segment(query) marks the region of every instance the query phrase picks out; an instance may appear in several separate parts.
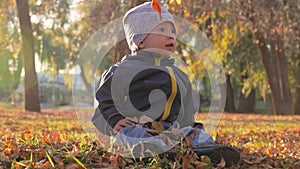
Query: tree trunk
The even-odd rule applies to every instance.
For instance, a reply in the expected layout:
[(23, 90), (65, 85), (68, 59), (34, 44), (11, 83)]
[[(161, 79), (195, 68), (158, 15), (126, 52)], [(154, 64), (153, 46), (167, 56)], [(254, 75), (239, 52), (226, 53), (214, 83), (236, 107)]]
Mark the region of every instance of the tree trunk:
[(298, 64), (298, 71), (296, 71), (296, 75), (295, 77), (297, 86), (296, 86), (294, 102), (293, 109), (293, 114), (298, 115), (300, 115), (300, 78), (298, 74), (300, 73), (300, 64)]
[[(239, 102), (239, 106), (238, 107), (237, 112), (242, 113), (252, 113), (254, 110), (256, 99), (256, 93), (255, 89), (251, 89), (251, 90), (250, 94), (246, 97), (242, 92), (242, 90), (240, 90)], [(244, 81), (249, 78), (249, 77), (248, 73), (245, 74), (241, 74), (241, 81), (245, 82)], [(242, 62), (240, 66), (240, 72), (241, 72), (246, 69), (246, 67), (245, 63)], [(242, 89), (244, 86), (244, 82), (241, 87)]]
[(92, 85), (89, 83), (86, 77), (85, 72), (84, 66), (80, 65), (79, 64), (80, 68), (81, 71), (80, 72), (81, 79), (84, 84), (86, 88), (89, 93), (94, 93)]
[(234, 97), (234, 93), (232, 85), (230, 81), (230, 75), (227, 75), (226, 78), (226, 96), (225, 109), (223, 109), (227, 112), (231, 112), (229, 113), (235, 112)]
[(18, 16), (20, 24), (22, 40), (23, 63), (25, 72), (24, 86), (25, 88), (25, 110), (30, 111), (40, 112), (40, 102), (38, 85), (37, 74), (35, 69), (34, 54), (34, 47), (32, 29), (29, 13), (29, 7), (28, 0), (16, 0)]
[[(266, 71), (268, 82), (270, 86), (271, 92), (272, 106), (273, 114), (280, 115), (288, 115), (292, 114), (292, 97), (289, 84), (288, 77), (286, 57), (283, 48), (283, 40), (279, 38), (278, 34), (277, 37), (273, 37), (277, 40), (272, 40), (267, 43), (262, 33), (257, 30), (256, 37), (260, 42), (258, 46), (262, 54), (263, 65), (264, 65)], [(280, 50), (276, 50), (279, 46)], [(267, 46), (270, 45), (270, 47)]]
[(256, 92), (253, 88), (247, 98), (243, 93), (242, 95), (242, 91), (239, 99), (239, 106), (237, 112), (242, 113), (251, 113), (255, 110), (254, 109), (256, 101)]
[(293, 113), (299, 115), (300, 115), (300, 85), (299, 83), (296, 89), (296, 93), (294, 103)]
[[(279, 12), (275, 9), (283, 9), (282, 1), (268, 1), (268, 3), (264, 1), (251, 1), (251, 5), (253, 6), (251, 10), (257, 10), (255, 11), (251, 11), (252, 13), (256, 13), (255, 18), (252, 14), (249, 19), (253, 24), (255, 39), (258, 43), (258, 47), (261, 53), (263, 63), (266, 73), (268, 82), (270, 86), (272, 104), (272, 108), (273, 114), (280, 115), (289, 115), (293, 113), (292, 106), (293, 106), (292, 97), (290, 89), (290, 85), (288, 79), (288, 69), (284, 47), (284, 30), (283, 25), (280, 19), (281, 18), (277, 12)], [(263, 5), (267, 6), (264, 12), (257, 9), (256, 5), (260, 6)], [(268, 18), (268, 24), (263, 27), (262, 28), (261, 21)]]

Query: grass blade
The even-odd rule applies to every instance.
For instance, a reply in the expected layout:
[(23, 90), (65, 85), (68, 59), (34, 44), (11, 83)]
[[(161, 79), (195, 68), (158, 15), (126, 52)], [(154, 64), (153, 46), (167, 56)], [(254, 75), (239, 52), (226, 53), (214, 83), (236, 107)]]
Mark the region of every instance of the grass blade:
[(30, 163), (33, 163), (33, 153), (31, 151), (30, 158)]
[(74, 156), (71, 157), (79, 164), (79, 165), (85, 169), (88, 169)]
[(14, 163), (24, 167), (27, 167), (27, 165), (21, 162), (16, 162)]
[(48, 160), (50, 163), (53, 169), (54, 168), (55, 168), (54, 162), (52, 161), (51, 156), (47, 153), (49, 152), (45, 151), (46, 153), (46, 157), (47, 155)]

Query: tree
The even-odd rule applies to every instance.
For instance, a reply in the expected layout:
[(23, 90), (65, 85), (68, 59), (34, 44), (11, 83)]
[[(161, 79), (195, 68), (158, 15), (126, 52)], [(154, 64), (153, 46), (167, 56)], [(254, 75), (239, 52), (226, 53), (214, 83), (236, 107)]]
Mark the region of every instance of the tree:
[(249, 4), (245, 6), (248, 10), (249, 14), (247, 14), (253, 28), (253, 33), (255, 36), (256, 42), (260, 50), (267, 77), (270, 87), (272, 102), (273, 113), (279, 115), (287, 115), (292, 114), (292, 109), (293, 105), (291, 91), (288, 76), (288, 70), (287, 59), (285, 51), (285, 26), (288, 26), (286, 21), (285, 10), (289, 7), (285, 5), (283, 1), (272, 1), (269, 0), (265, 1), (253, 1)]
[(21, 31), (22, 41), (23, 51), (22, 49), (24, 67), (25, 73), (24, 85), (25, 89), (25, 110), (31, 111), (40, 112), (40, 103), (39, 92), (37, 76), (35, 68), (34, 55), (34, 43), (33, 39), (32, 28), (29, 13), (29, 7), (28, 0), (16, 0), (18, 15)]
[(289, 78), (292, 87), (292, 91), (294, 99), (294, 103), (293, 110), (294, 114), (300, 114), (300, 75), (299, 77), (300, 69), (300, 45), (299, 47), (300, 41), (300, 11), (299, 13), (300, 5), (300, 1), (288, 1), (286, 5), (288, 6), (288, 10), (286, 10), (286, 16), (288, 19), (288, 26), (285, 27), (285, 30), (289, 33), (286, 33), (285, 38), (287, 42), (286, 44), (285, 42), (285, 48), (286, 55), (288, 59), (289, 69), (289, 74), (290, 80)]
[(43, 71), (48, 71), (55, 75), (59, 73), (59, 70), (67, 69), (69, 64), (72, 60), (71, 55), (68, 44), (73, 37), (68, 37), (70, 30), (66, 29), (69, 27), (71, 21), (70, 16), (70, 2), (67, 0), (60, 0), (58, 1), (50, 0), (44, 3), (40, 3), (37, 1), (32, 1), (30, 4), (30, 10), (34, 19), (32, 23), (33, 27), (35, 49), (43, 66)]
[(253, 37), (251, 33), (249, 33), (239, 39), (239, 43), (234, 47), (232, 55), (227, 56), (227, 63), (224, 65), (229, 67), (232, 76), (236, 84), (234, 85), (238, 87), (237, 94), (239, 94), (238, 106), (236, 111), (242, 113), (253, 113), (256, 103), (256, 92), (258, 88), (262, 96), (265, 100), (268, 87), (267, 88), (268, 83), (265, 79), (265, 75), (262, 63), (260, 59), (260, 55), (258, 47), (253, 43)]
[[(218, 0), (204, 1), (196, 1), (188, 0), (179, 8), (173, 8), (187, 18), (193, 20), (192, 16), (196, 16), (195, 21), (205, 21), (201, 24), (206, 27), (205, 32), (209, 35), (218, 52), (225, 57), (224, 63), (227, 62), (226, 58), (232, 48), (236, 43), (229, 42), (234, 45), (231, 47), (227, 44), (219, 49), (224, 49), (225, 53), (218, 51), (218, 41), (214, 41), (217, 35), (222, 35), (226, 29), (233, 30), (238, 25), (242, 25), (253, 37), (253, 44), (256, 45), (259, 50), (261, 58), (270, 90), (272, 102), (272, 106), (273, 114), (284, 115), (292, 114), (292, 97), (288, 71), (287, 56), (287, 46), (293, 38), (300, 36), (298, 29), (295, 27), (299, 27), (299, 1), (283, 0), (274, 1), (270, 0), (252, 1), (222, 1)], [(243, 38), (245, 34), (245, 30), (236, 32), (239, 37)], [(295, 50), (300, 48), (295, 45), (291, 48)], [(215, 30), (218, 34), (210, 34), (210, 32), (214, 32)], [(252, 79), (249, 75), (247, 79)], [(292, 76), (296, 76), (295, 72)], [(222, 37), (220, 43), (222, 44)], [(239, 44), (239, 38), (237, 40)]]
[(20, 81), (20, 77), (22, 68), (22, 59), (19, 51), (21, 50), (20, 47), (19, 34), (15, 28), (8, 26), (12, 21), (14, 11), (9, 11), (9, 7), (13, 5), (13, 2), (1, 0), (0, 3), (0, 14), (1, 12), (0, 21), (0, 26), (1, 24), (0, 33), (0, 71), (0, 95), (1, 101), (13, 101), (14, 96), (17, 96), (12, 94), (18, 87)]
[[(223, 62), (226, 75), (226, 97), (225, 112), (251, 112), (254, 110), (255, 102), (255, 89), (254, 85), (243, 85), (246, 80), (257, 70), (253, 71), (251, 64), (252, 65), (256, 64), (257, 60), (252, 59), (254, 57), (250, 49), (252, 49), (251, 44), (252, 39), (248, 32), (246, 27), (240, 22), (228, 19), (227, 13), (233, 14), (226, 7), (226, 3), (217, 1), (183, 1), (181, 6), (173, 0), (169, 7), (176, 13), (198, 25), (199, 29), (203, 31), (206, 34), (213, 44), (218, 55)], [(235, 105), (236, 96), (240, 97), (238, 110)], [(197, 66), (195, 72), (201, 71), (201, 67)], [(247, 93), (248, 89), (251, 89), (251, 94)], [(244, 51), (239, 49), (249, 49)], [(239, 95), (234, 93), (239, 93)]]

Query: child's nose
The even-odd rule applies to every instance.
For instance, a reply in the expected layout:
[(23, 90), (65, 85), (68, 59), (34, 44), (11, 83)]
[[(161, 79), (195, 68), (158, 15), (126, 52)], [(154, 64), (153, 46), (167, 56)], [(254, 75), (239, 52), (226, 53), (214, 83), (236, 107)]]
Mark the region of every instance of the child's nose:
[(176, 35), (174, 33), (170, 32), (171, 33), (166, 34), (167, 37), (172, 39), (176, 39)]

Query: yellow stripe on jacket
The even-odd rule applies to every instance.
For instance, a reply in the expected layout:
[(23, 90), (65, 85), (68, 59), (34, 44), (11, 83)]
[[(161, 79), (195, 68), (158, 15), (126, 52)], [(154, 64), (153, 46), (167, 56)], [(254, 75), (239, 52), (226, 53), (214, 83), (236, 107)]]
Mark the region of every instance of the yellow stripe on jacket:
[(164, 112), (161, 120), (166, 120), (170, 113), (173, 102), (177, 93), (177, 84), (175, 76), (173, 71), (171, 67), (168, 66), (166, 67), (169, 73), (171, 80), (172, 89), (171, 94), (168, 99), (166, 104)]

